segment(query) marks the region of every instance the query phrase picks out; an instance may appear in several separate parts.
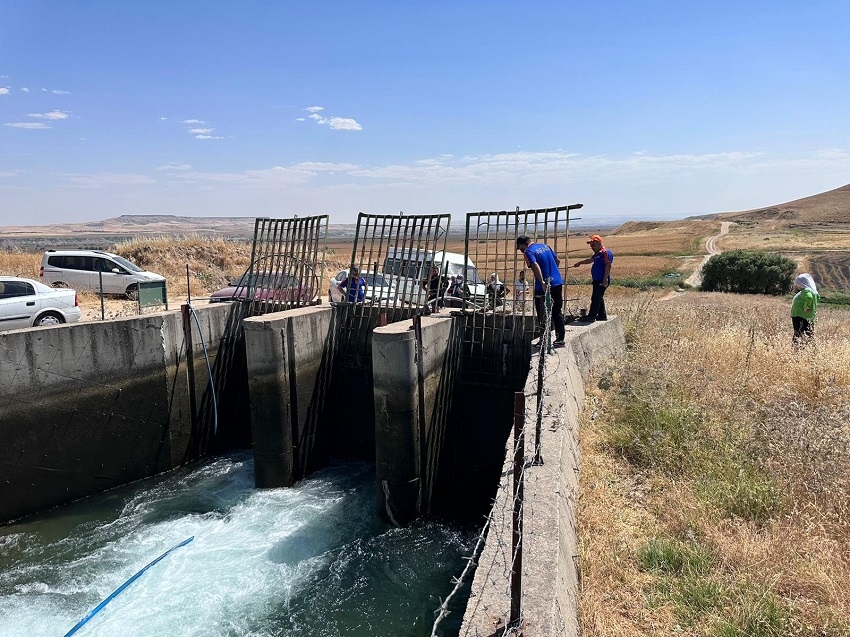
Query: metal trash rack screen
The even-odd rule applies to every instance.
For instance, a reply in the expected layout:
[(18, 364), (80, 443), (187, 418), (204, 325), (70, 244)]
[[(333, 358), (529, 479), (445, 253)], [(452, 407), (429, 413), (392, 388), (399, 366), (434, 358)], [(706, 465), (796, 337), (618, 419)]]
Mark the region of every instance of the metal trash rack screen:
[(321, 298), (328, 227), (328, 215), (284, 219), (256, 218), (250, 265), (237, 288), (236, 295), (241, 297), (244, 289), (246, 311), (244, 316), (254, 316), (318, 304)]
[(534, 300), (534, 275), (526, 265), (522, 254), (516, 250), (516, 237), (527, 235), (532, 241), (549, 245), (560, 258), (560, 269), (565, 282), (568, 265), (568, 237), (571, 211), (580, 208), (580, 203), (544, 209), (467, 213), (464, 252), (470, 272), (478, 274), (478, 281), (469, 281), (470, 295), (474, 302), (465, 307), (464, 312), (470, 314), (464, 338), (462, 370), (465, 380), (473, 382), (508, 384), (527, 371), (527, 362), (520, 353), (527, 348), (535, 333)]
[(445, 260), (446, 244), (450, 221), (450, 214), (422, 215), (380, 215), (359, 213), (349, 265), (349, 285), (356, 289), (358, 284), (350, 274), (352, 265), (359, 267), (366, 282), (362, 301), (354, 291), (354, 302), (348, 302), (348, 287), (342, 299), (343, 311), (341, 323), (342, 338), (339, 347), (340, 360), (345, 367), (370, 368), (370, 333), (381, 319), (389, 323), (408, 319), (414, 315), (433, 311), (436, 302), (427, 285), (427, 278), (433, 265), (445, 272), (448, 266)]

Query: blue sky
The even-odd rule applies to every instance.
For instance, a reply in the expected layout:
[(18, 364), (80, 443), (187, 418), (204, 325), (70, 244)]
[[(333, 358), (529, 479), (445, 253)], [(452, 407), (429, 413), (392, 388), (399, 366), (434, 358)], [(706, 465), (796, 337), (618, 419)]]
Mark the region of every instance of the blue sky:
[(505, 2), (499, 1), (287, 2), (145, 2), (0, 0), (0, 226), (98, 220), (123, 214), (172, 214), (196, 216), (281, 216), (328, 213), (334, 223), (352, 222), (358, 213), (432, 213), (534, 208), (584, 202), (583, 220), (668, 218), (757, 207), (803, 197), (850, 183), (850, 3), (835, 1)]

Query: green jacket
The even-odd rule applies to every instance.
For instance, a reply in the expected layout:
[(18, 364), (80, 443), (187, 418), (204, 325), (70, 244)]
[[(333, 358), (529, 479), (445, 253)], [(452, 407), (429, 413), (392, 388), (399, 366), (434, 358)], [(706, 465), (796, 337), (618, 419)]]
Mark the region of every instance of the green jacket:
[(819, 295), (815, 294), (808, 288), (803, 288), (799, 293), (795, 295), (792, 302), (791, 313), (791, 317), (801, 317), (810, 321), (814, 319), (816, 313)]

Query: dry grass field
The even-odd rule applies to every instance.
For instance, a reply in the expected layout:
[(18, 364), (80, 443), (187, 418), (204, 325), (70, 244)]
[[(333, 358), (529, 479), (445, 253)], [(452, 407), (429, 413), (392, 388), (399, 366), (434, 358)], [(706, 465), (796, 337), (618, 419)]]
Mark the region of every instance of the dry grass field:
[(581, 609), (585, 636), (701, 635), (750, 637), (795, 635), (850, 636), (850, 310), (822, 306), (817, 317), (817, 343), (803, 350), (793, 350), (787, 299), (691, 293), (661, 303), (644, 293), (617, 302), (617, 312), (625, 322), (630, 346), (628, 357), (592, 391), (582, 430), (583, 466), (579, 507), (582, 579)]
[[(579, 506), (582, 580), (581, 608), (584, 634), (592, 637), (679, 635), (722, 637), (850, 637), (850, 404), (850, 308), (822, 305), (818, 315), (816, 345), (798, 352), (790, 347), (789, 299), (686, 292), (672, 295), (661, 286), (678, 286), (700, 261), (705, 239), (719, 232), (719, 219), (658, 223), (630, 222), (603, 238), (615, 254), (612, 286), (606, 294), (610, 313), (623, 317), (629, 342), (629, 355), (590, 392), (582, 431), (583, 465)], [(187, 263), (192, 298), (204, 297), (247, 269), (251, 244), (213, 236), (139, 237), (118, 243), (112, 250), (166, 277), (173, 306), (187, 298)], [(812, 231), (778, 226), (769, 232), (744, 218), (721, 243), (721, 249), (759, 246), (792, 256), (826, 288), (850, 290), (850, 233)], [(523, 262), (510, 241), (477, 246), (473, 257), (483, 278), (494, 270), (509, 286)], [(0, 251), (0, 273), (37, 278), (42, 252)], [(568, 270), (567, 311), (575, 313), (590, 300), (589, 266)], [(325, 280), (350, 263), (352, 239), (330, 239), (326, 256)], [(80, 294), (85, 320), (100, 319), (100, 299), (93, 293)], [(113, 297), (107, 302), (106, 317), (134, 314), (136, 304)], [(570, 236), (569, 262), (590, 256), (584, 235)], [(447, 250), (463, 253), (463, 239), (451, 235)]]

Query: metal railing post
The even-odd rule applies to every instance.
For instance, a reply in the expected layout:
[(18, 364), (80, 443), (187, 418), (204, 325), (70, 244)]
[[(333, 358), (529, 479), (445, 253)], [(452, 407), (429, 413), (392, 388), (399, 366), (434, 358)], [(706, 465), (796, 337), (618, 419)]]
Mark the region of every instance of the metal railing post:
[(523, 508), (524, 486), (523, 476), (524, 462), (524, 429), (525, 397), (522, 392), (516, 392), (514, 396), (514, 438), (513, 496), (512, 542), (511, 597), (511, 606), (508, 627), (513, 628), (517, 627), (521, 619), (522, 575), (523, 541)]

